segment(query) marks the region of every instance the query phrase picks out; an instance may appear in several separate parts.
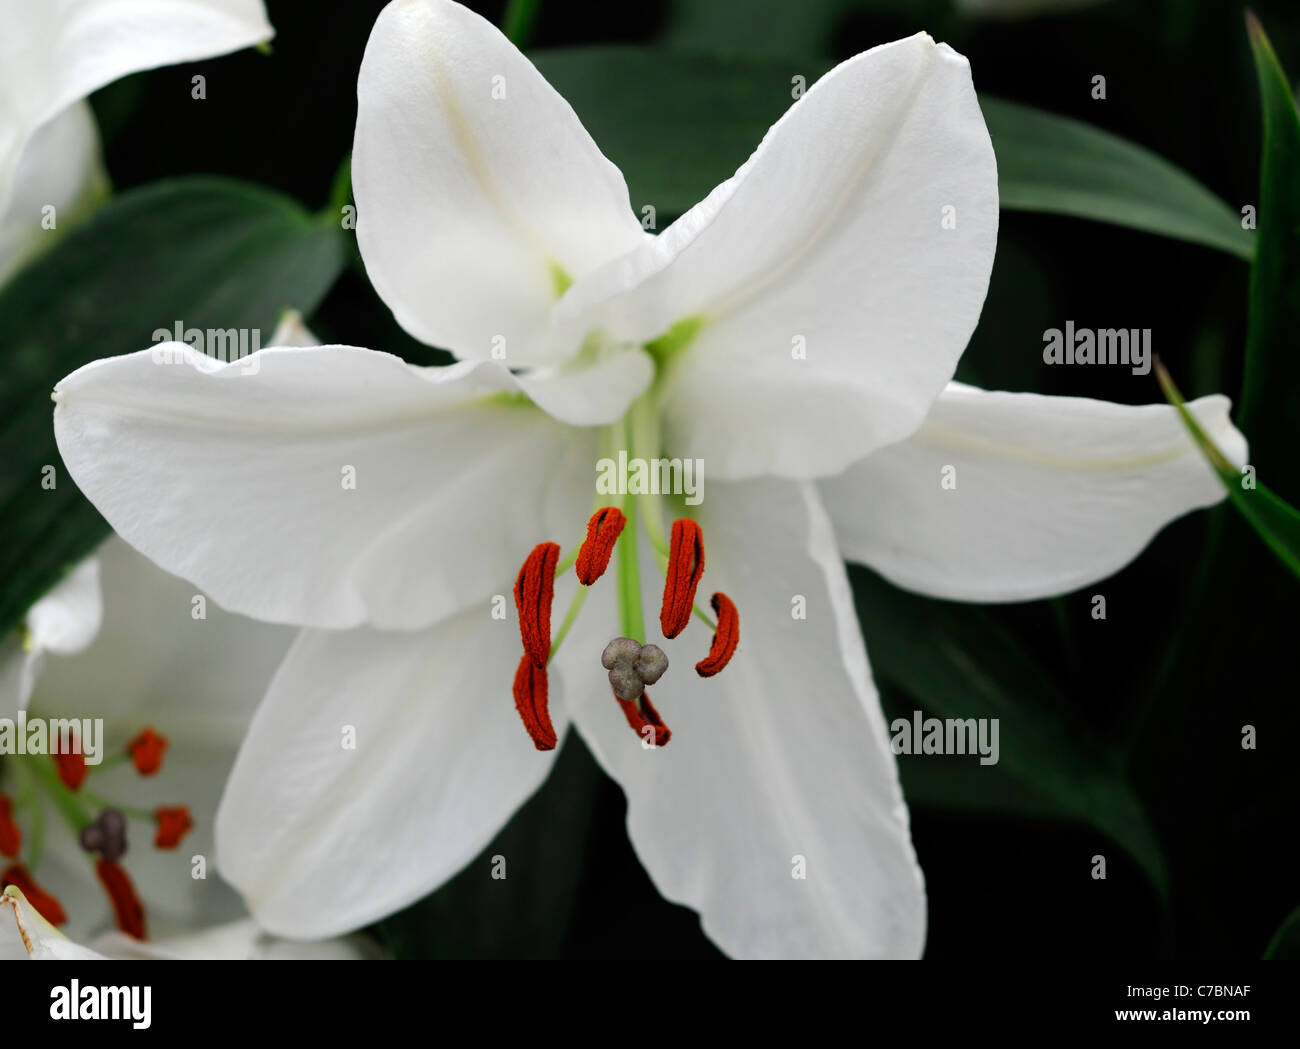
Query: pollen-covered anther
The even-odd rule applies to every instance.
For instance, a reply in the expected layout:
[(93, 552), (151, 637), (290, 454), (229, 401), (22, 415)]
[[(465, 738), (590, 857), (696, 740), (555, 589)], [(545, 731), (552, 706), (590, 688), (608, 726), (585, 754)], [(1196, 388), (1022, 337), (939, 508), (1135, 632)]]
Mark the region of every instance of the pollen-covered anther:
[(663, 599), (660, 616), (664, 636), (669, 639), (675, 638), (688, 624), (694, 605), (696, 591), (704, 569), (705, 560), (702, 532), (698, 524), (688, 518), (682, 518), (673, 523)]
[(590, 586), (603, 575), (609, 564), (614, 547), (626, 524), (626, 516), (616, 507), (605, 507), (593, 514), (588, 523), (586, 537), (580, 548), (575, 564), (575, 569), (578, 579), (583, 585)]
[(160, 849), (171, 849), (177, 847), (183, 838), (194, 826), (189, 809), (185, 806), (163, 806), (154, 811), (156, 827), (154, 846)]
[(21, 848), (22, 836), (13, 814), (13, 801), (7, 794), (0, 794), (0, 854), (12, 858), (16, 858)]
[(651, 703), (648, 692), (643, 691), (637, 700), (627, 700), (615, 694), (630, 727), (634, 729), (644, 742), (650, 743), (657, 747), (663, 746), (671, 739), (671, 732)]
[(139, 940), (147, 939), (145, 910), (126, 871), (116, 863), (102, 858), (96, 864), (96, 873), (108, 896), (113, 907), (118, 928), (123, 932)]
[(702, 677), (710, 677), (721, 671), (729, 662), (737, 647), (739, 639), (738, 612), (734, 602), (722, 592), (717, 592), (712, 595), (711, 604), (717, 618), (717, 626), (708, 655), (696, 665), (696, 671)]
[(168, 745), (168, 738), (155, 731), (153, 727), (149, 725), (130, 741), (127, 748), (137, 772), (144, 777), (156, 774), (161, 769), (163, 757)]
[(548, 680), (545, 668), (537, 666), (527, 653), (521, 659), (514, 679), (513, 690), (516, 707), (537, 750), (546, 751), (554, 749), (557, 743), (557, 737), (550, 718), (548, 704)]
[(19, 889), (39, 914), (49, 923), (56, 926), (64, 924), (67, 920), (67, 915), (60, 901), (36, 883), (23, 864), (13, 864), (0, 873), (0, 890), (11, 885)]
[(551, 612), (556, 567), (559, 559), (560, 547), (551, 541), (536, 545), (519, 571), (514, 589), (514, 596), (519, 618), (520, 631), (525, 651), (537, 668), (544, 668), (549, 658), (551, 641)]
[(115, 863), (123, 857), (127, 850), (127, 822), (123, 812), (113, 808), (105, 808), (98, 815), (94, 821), (83, 827), (79, 835), (79, 842), (84, 851), (91, 853), (97, 853), (105, 860)]
[(79, 752), (62, 752), (52, 755), (55, 764), (58, 777), (65, 787), (72, 791), (78, 791), (84, 783), (89, 770), (83, 754)]

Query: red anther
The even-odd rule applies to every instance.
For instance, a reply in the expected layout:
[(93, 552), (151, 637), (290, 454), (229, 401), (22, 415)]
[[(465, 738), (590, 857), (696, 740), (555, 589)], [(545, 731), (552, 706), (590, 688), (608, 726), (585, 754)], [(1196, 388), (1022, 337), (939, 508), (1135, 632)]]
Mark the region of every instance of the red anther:
[(731, 599), (721, 592), (715, 592), (712, 597), (711, 604), (717, 617), (717, 627), (707, 657), (695, 665), (697, 672), (701, 677), (710, 677), (721, 671), (728, 663), (735, 651), (739, 640), (738, 611)]
[(590, 518), (587, 528), (587, 534), (575, 562), (575, 568), (579, 581), (584, 585), (589, 586), (602, 576), (608, 566), (615, 544), (626, 524), (626, 516), (616, 507), (607, 507), (599, 510)]
[(168, 806), (155, 809), (156, 831), (154, 842), (156, 848), (163, 849), (175, 848), (193, 825), (189, 809), (185, 806)]
[(139, 940), (147, 939), (145, 910), (126, 871), (118, 864), (101, 858), (96, 865), (96, 872), (109, 897), (115, 912), (118, 928), (123, 932)]
[(669, 560), (666, 573), (665, 587), (660, 617), (664, 636), (670, 639), (676, 637), (688, 624), (694, 603), (697, 586), (704, 570), (704, 551), (701, 528), (695, 522), (683, 517), (672, 524)]
[(158, 733), (150, 725), (130, 741), (127, 748), (138, 773), (143, 776), (155, 775), (161, 767), (164, 753), (168, 745), (168, 738)]
[(536, 667), (544, 669), (549, 658), (551, 638), (551, 609), (553, 596), (555, 571), (560, 552), (559, 544), (544, 542), (536, 546), (525, 561), (517, 577), (514, 592), (524, 649)]
[(545, 751), (554, 749), (557, 743), (557, 737), (550, 718), (548, 706), (548, 680), (545, 668), (536, 666), (529, 655), (525, 654), (521, 659), (514, 679), (513, 690), (516, 706), (526, 729), (538, 750)]
[(58, 776), (62, 783), (70, 790), (75, 791), (79, 790), (85, 780), (88, 773), (88, 768), (84, 756), (80, 753), (61, 753), (52, 756), (55, 762)]
[(52, 925), (59, 926), (67, 921), (66, 912), (58, 899), (40, 887), (22, 864), (13, 864), (0, 874), (0, 889), (12, 885), (17, 887), (41, 916)]
[(17, 857), (21, 847), (22, 838), (21, 831), (16, 822), (13, 815), (13, 801), (8, 795), (0, 794), (0, 853), (11, 858)]
[(644, 741), (647, 738), (644, 731), (647, 726), (653, 729), (653, 742), (656, 747), (664, 746), (671, 738), (671, 732), (650, 702), (648, 692), (643, 692), (638, 703), (634, 701), (627, 701), (615, 696), (622, 709), (628, 723)]

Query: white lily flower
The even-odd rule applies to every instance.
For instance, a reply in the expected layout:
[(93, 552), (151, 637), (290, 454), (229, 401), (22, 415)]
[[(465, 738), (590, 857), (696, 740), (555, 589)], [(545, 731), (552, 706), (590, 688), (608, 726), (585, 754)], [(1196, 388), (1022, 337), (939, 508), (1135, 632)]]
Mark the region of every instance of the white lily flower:
[[(187, 366), (157, 367), (148, 351), (86, 365), (56, 387), (55, 429), (62, 455), (80, 487), (131, 544), (237, 612), (304, 626), (257, 712), (222, 800), (217, 829), (220, 866), (270, 931), (320, 937), (364, 925), (425, 895), (471, 861), (550, 771), (546, 753), (573, 724), (627, 795), (629, 837), (661, 893), (700, 912), (705, 933), (733, 956), (917, 956), (924, 946), (926, 897), (842, 559), (861, 558), (916, 588), (979, 600), (1038, 597), (1109, 573), (1136, 555), (1162, 523), (1224, 494), (1170, 410), (977, 391), (947, 385), (981, 310), (996, 242), (995, 162), (964, 58), (923, 34), (870, 50), (837, 66), (790, 108), (739, 172), (657, 238), (634, 220), (623, 180), (540, 73), (486, 21), (448, 0), (396, 0), (379, 15), (362, 64), (353, 166), (362, 254), (375, 285), (407, 330), (464, 358), (448, 368), (415, 368), (390, 355), (345, 346), (263, 350), (255, 376), (175, 346)], [(699, 505), (652, 494), (608, 498), (632, 519), (614, 550), (618, 566), (550, 642), (549, 587), (558, 552), (538, 540), (582, 537), (599, 457), (702, 459), (710, 482)], [(639, 584), (657, 576), (672, 545), (661, 625), (711, 675), (733, 654), (737, 607), (744, 638), (724, 672), (704, 680), (680, 666), (655, 687), (673, 742), (647, 748), (626, 725), (667, 742), (649, 696), (616, 700), (609, 688), (663, 672), (653, 651), (601, 668), (607, 642), (621, 634), (641, 644), (659, 601)], [(722, 599), (717, 633), (689, 619), (700, 542)], [(1241, 450), (1221, 397), (1193, 407), (1226, 448)], [(600, 526), (577, 563), (590, 579), (613, 534)], [(523, 635), (493, 616), (515, 580)], [(941, 489), (935, 455), (959, 466), (958, 495)], [(533, 746), (505, 699), (512, 682)], [(549, 713), (541, 692), (554, 654)], [(665, 514), (684, 518), (668, 542)]]
[[(363, 940), (295, 944), (269, 937), (247, 915), (236, 894), (205, 869), (212, 865), (212, 826), (219, 794), (249, 720), (292, 637), (291, 631), (264, 625), (208, 607), (205, 598), (112, 537), (29, 611), (23, 633), (29, 644), (2, 657), (0, 679), (24, 681), (28, 723), (59, 718), (100, 718), (104, 732), (82, 750), (99, 752), (67, 769), (46, 754), (14, 754), (15, 731), (0, 759), (0, 887), (11, 883), (0, 914), (0, 956), (54, 957), (179, 958), (360, 957), (374, 953)], [(128, 815), (128, 848), (119, 865), (125, 879), (107, 883), (76, 833), (107, 806)], [(147, 909), (148, 930), (163, 937), (144, 941), (119, 931), (96, 934), (116, 917), (113, 904), (132, 898)], [(309, 345), (313, 337), (291, 313), (270, 340), (273, 345)], [(105, 749), (129, 743), (129, 753), (106, 754)], [(61, 931), (42, 918), (39, 907), (58, 920)], [(202, 877), (196, 879), (196, 857), (202, 857)], [(13, 721), (17, 703), (1, 715)], [(165, 728), (166, 740), (153, 731), (153, 724)]]
[(95, 119), (84, 99), (94, 91), (126, 75), (156, 67), (209, 58), (263, 42), (274, 35), (261, 0), (170, 0), (166, 3), (141, 3), (136, 0), (5, 0), (4, 34), (0, 34), (0, 284), (39, 248), (42, 235), (48, 236), (43, 208), (53, 205), (57, 231), (66, 228), (107, 192)]

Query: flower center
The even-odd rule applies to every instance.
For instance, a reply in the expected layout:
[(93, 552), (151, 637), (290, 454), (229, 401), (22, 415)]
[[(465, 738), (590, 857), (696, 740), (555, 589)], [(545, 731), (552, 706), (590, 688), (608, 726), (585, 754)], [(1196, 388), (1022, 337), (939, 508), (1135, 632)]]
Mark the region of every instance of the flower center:
[[(733, 657), (739, 641), (738, 610), (725, 593), (715, 592), (711, 600), (716, 622), (698, 608), (695, 597), (705, 566), (704, 537), (699, 523), (687, 516), (673, 521), (670, 538), (665, 541), (661, 516), (662, 493), (622, 495), (616, 505), (598, 506), (588, 521), (585, 537), (570, 556), (562, 559), (558, 543), (540, 542), (526, 558), (516, 579), (514, 594), (524, 652), (515, 673), (513, 691), (516, 707), (537, 750), (552, 750), (558, 742), (549, 714), (547, 668), (575, 621), (590, 587), (604, 575), (617, 553), (616, 567), (620, 636), (609, 643), (599, 657), (628, 724), (652, 747), (664, 746), (672, 735), (651, 701), (646, 686), (656, 683), (668, 670), (668, 656), (646, 638), (640, 590), (638, 510), (665, 581), (659, 622), (665, 639), (677, 638), (695, 613), (715, 631), (709, 652), (695, 667), (701, 678), (719, 673)], [(606, 447), (634, 445), (644, 449), (658, 447), (657, 407), (653, 390), (633, 405), (628, 417), (606, 430)], [(555, 580), (572, 565), (579, 585), (553, 642), (551, 625)]]
[(9, 755), (3, 771), (13, 771), (17, 784), (16, 796), (0, 791), (0, 890), (14, 884), (45, 919), (56, 927), (66, 922), (67, 914), (62, 902), (34, 878), (42, 859), (47, 805), (59, 815), (86, 854), (112, 906), (118, 929), (138, 939), (147, 939), (146, 911), (122, 862), (128, 850), (128, 827), (132, 819), (153, 824), (155, 848), (175, 849), (193, 825), (188, 807), (177, 805), (161, 806), (151, 811), (118, 804), (86, 788), (86, 780), (129, 762), (140, 776), (152, 776), (160, 770), (168, 739), (149, 726), (130, 740), (124, 749), (94, 766), (88, 764), (76, 735), (69, 741), (50, 733), (48, 748), (57, 752)]

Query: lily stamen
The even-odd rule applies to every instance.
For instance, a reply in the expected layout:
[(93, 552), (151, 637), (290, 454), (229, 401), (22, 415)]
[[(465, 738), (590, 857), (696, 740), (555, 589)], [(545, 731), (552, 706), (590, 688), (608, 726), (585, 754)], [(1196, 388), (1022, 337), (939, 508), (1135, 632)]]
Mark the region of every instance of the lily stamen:
[(118, 927), (123, 932), (139, 940), (147, 939), (145, 910), (126, 871), (118, 864), (102, 857), (96, 864), (96, 873), (113, 906)]
[(711, 603), (717, 618), (716, 630), (707, 657), (696, 664), (696, 671), (702, 677), (710, 677), (721, 671), (729, 662), (737, 647), (739, 639), (738, 612), (736, 606), (727, 595), (721, 592), (714, 592)]
[(558, 741), (549, 713), (548, 702), (548, 681), (546, 668), (537, 666), (526, 652), (520, 662), (514, 678), (513, 691), (516, 708), (537, 750), (546, 751), (554, 749)]
[(155, 775), (161, 767), (163, 756), (168, 745), (168, 738), (156, 732), (152, 726), (148, 726), (129, 742), (127, 750), (138, 773), (143, 776)]
[(578, 554), (575, 567), (579, 581), (585, 586), (590, 586), (604, 574), (610, 561), (614, 547), (627, 522), (625, 515), (616, 507), (606, 507), (596, 511), (588, 522), (587, 535)]
[[(651, 703), (647, 690), (643, 692), (637, 701), (628, 701), (615, 694), (615, 698), (619, 704), (629, 725), (645, 740), (657, 747), (664, 746), (671, 738), (671, 732)], [(650, 734), (645, 733), (647, 728), (651, 730)]]
[(0, 794), (0, 854), (12, 859), (17, 857), (21, 848), (22, 837), (21, 832), (13, 815), (13, 801), (7, 794)]
[(559, 545), (552, 542), (544, 542), (537, 545), (525, 561), (518, 574), (514, 589), (514, 594), (524, 649), (537, 668), (544, 669), (550, 655), (551, 643), (550, 625), (555, 573), (560, 553)]
[(669, 559), (665, 579), (665, 587), (660, 616), (662, 630), (667, 639), (675, 638), (686, 627), (693, 609), (697, 587), (704, 570), (704, 549), (701, 530), (698, 524), (689, 518), (682, 518), (674, 521), (671, 534)]
[(59, 779), (68, 790), (75, 792), (81, 788), (88, 774), (89, 770), (83, 754), (79, 752), (69, 752), (52, 755), (55, 764)]
[(0, 873), (0, 889), (12, 885), (18, 888), (37, 912), (50, 924), (56, 926), (64, 924), (67, 920), (66, 912), (58, 898), (45, 890), (35, 882), (25, 866), (21, 864), (13, 864)]
[(194, 827), (189, 809), (185, 806), (164, 806), (155, 810), (156, 831), (154, 841), (155, 847), (159, 849), (172, 849), (178, 846), (182, 839)]

